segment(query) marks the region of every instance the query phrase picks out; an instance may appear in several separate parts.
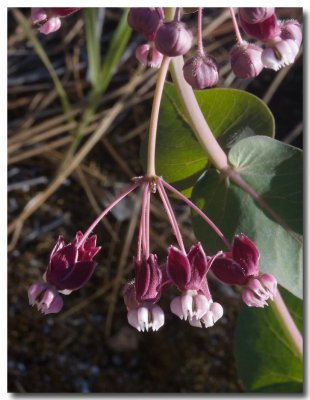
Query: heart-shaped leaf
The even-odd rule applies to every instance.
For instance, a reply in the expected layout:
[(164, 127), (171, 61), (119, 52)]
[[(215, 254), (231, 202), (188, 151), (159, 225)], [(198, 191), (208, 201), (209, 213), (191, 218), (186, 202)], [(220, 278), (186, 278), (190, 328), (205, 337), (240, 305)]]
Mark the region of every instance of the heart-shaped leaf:
[[(208, 162), (208, 158), (196, 139), (174, 87), (172, 84), (166, 84), (164, 90), (160, 111), (156, 151), (156, 168), (157, 174), (162, 176), (189, 197), (193, 185), (205, 169)], [(195, 91), (195, 95), (199, 105), (213, 133), (225, 150), (231, 148), (234, 143), (243, 138), (255, 135), (261, 135), (274, 136), (274, 119), (268, 107), (257, 97), (244, 91), (233, 89), (210, 89), (201, 91)], [(147, 138), (142, 145), (142, 157), (145, 166)]]
[[(230, 242), (234, 235), (243, 232), (255, 242), (261, 252), (260, 265), (261, 271), (272, 273), (277, 279), (279, 283), (298, 297), (302, 298), (302, 240), (303, 218), (303, 170), (302, 151), (273, 139), (259, 136), (244, 139), (235, 144), (229, 152), (229, 161), (240, 175), (260, 196), (277, 215), (277, 219), (261, 206), (248, 194), (238, 186), (213, 169), (208, 170), (195, 185), (192, 195), (192, 200), (200, 208), (215, 222)], [(223, 244), (206, 223), (194, 214), (193, 219), (195, 233), (198, 239), (202, 241), (208, 251), (212, 253), (224, 248)]]
[[(262, 392), (283, 393), (291, 393), (302, 392), (303, 388), (302, 369), (302, 360), (292, 345), (291, 341), (274, 311), (272, 305), (263, 309), (255, 309), (244, 306), (239, 315), (235, 335), (235, 354), (238, 373), (248, 391)], [(281, 293), (298, 328), (302, 333), (302, 301), (297, 298), (287, 291), (282, 289)]]

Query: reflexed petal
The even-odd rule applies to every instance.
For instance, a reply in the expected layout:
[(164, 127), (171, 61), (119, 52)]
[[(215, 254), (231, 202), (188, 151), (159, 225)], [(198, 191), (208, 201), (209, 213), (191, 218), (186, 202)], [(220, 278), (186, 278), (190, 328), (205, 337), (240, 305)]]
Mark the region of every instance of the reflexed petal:
[(199, 289), (202, 280), (205, 276), (207, 272), (208, 268), (208, 264), (207, 257), (200, 243), (196, 243), (198, 244), (193, 245), (190, 250), (188, 254), (188, 260), (190, 264), (191, 272), (190, 280), (187, 285), (186, 285), (188, 289)]
[(260, 254), (257, 247), (254, 242), (252, 242), (245, 234), (235, 235), (232, 251), (233, 258), (243, 269), (246, 276), (258, 275), (259, 271), (259, 262)]
[(241, 285), (246, 283), (247, 277), (243, 268), (231, 258), (227, 257), (225, 253), (223, 255), (216, 258), (213, 262), (211, 268), (212, 271), (217, 278), (223, 282), (229, 284), (239, 284)]
[(180, 290), (184, 290), (187, 284), (191, 278), (191, 269), (189, 261), (186, 255), (181, 252), (177, 247), (171, 246), (168, 251), (167, 268), (167, 272), (171, 280), (177, 285)]
[(137, 261), (135, 262), (136, 274), (135, 283), (137, 300), (140, 302), (146, 301), (150, 301), (155, 302), (160, 297), (160, 293), (162, 274), (161, 270), (157, 262), (157, 258), (155, 254), (151, 254), (147, 260), (145, 259), (139, 262)]
[(67, 289), (70, 290), (75, 290), (79, 289), (85, 285), (88, 281), (92, 275), (94, 271), (97, 264), (95, 261), (81, 261), (75, 263), (74, 266), (66, 276), (62, 279), (58, 281), (56, 287), (61, 290)]

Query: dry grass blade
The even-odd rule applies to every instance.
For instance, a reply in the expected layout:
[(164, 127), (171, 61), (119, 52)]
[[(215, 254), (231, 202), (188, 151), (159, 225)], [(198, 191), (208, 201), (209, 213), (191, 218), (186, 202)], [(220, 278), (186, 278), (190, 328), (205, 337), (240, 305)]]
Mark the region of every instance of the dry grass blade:
[(139, 75), (133, 78), (123, 89), (125, 94), (122, 97), (109, 111), (106, 116), (102, 121), (97, 129), (80, 150), (76, 154), (69, 165), (57, 175), (48, 187), (28, 202), (21, 214), (8, 226), (8, 233), (12, 233), (15, 228), (20, 222), (22, 223), (38, 209), (59, 187), (62, 183), (75, 169), (104, 135), (109, 127), (115, 119), (122, 111), (126, 105), (126, 101), (133, 91), (143, 78), (143, 76)]

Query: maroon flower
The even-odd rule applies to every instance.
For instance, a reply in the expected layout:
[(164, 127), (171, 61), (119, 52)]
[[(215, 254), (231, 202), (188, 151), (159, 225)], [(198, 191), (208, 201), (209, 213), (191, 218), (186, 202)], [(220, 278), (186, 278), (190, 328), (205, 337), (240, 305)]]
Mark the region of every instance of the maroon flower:
[(242, 285), (246, 283), (249, 277), (258, 275), (259, 271), (259, 262), (260, 254), (256, 245), (244, 234), (240, 234), (235, 236), (232, 248), (232, 252), (227, 252), (216, 258), (213, 263), (211, 269), (217, 278), (228, 284), (238, 284)]
[(209, 264), (208, 259), (199, 242), (191, 247), (191, 248), (187, 256), (177, 248), (173, 246), (170, 247), (168, 252), (167, 267), (167, 271), (168, 275), (181, 291), (188, 290), (196, 290), (200, 289), (203, 280), (209, 268)]
[(82, 240), (83, 234), (82, 232), (78, 232), (73, 242), (66, 245), (62, 236), (59, 236), (58, 240), (51, 254), (49, 264), (45, 276), (46, 281), (55, 286), (59, 290), (64, 290), (69, 291), (76, 290), (85, 285), (93, 273), (97, 263), (92, 259), (99, 251), (101, 247), (96, 247), (96, 234), (87, 239), (83, 244), (79, 246), (79, 242)]
[(160, 291), (162, 279), (162, 272), (158, 264), (156, 255), (150, 254), (148, 258), (144, 258), (140, 261), (135, 260), (135, 281), (136, 295), (137, 301), (141, 303), (145, 301), (151, 302), (155, 302), (159, 299), (160, 295)]
[(275, 38), (275, 37), (279, 36), (280, 32), (280, 28), (279, 23), (275, 14), (271, 14), (268, 18), (260, 22), (256, 23), (248, 23), (243, 17), (239, 10), (239, 21), (240, 25), (247, 35), (263, 41), (268, 41)]

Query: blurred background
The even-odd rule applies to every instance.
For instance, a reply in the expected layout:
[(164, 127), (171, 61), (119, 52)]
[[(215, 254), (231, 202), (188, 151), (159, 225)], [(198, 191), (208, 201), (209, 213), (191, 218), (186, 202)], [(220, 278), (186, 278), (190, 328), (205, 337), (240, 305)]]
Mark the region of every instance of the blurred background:
[[(72, 240), (77, 230), (85, 230), (105, 206), (127, 186), (131, 178), (143, 174), (139, 156), (140, 143), (147, 131), (157, 70), (141, 67), (134, 56), (135, 48), (143, 41), (142, 37), (126, 28), (126, 11), (118, 8), (83, 10), (63, 20), (61, 30), (47, 36), (38, 33), (30, 24), (30, 9), (8, 9), (8, 244), (8, 392), (75, 392), (79, 393), (112, 392), (123, 393), (140, 392), (207, 392), (230, 393), (243, 391), (242, 383), (238, 380), (233, 353), (234, 327), (241, 303), (238, 290), (223, 286), (210, 276), (210, 288), (215, 301), (220, 301), (225, 311), (223, 318), (210, 329), (192, 328), (167, 311), (165, 325), (156, 333), (139, 333), (128, 325), (122, 294), (124, 283), (133, 277), (132, 257), (135, 253), (139, 217), (137, 203), (139, 192), (129, 196), (105, 218), (96, 230), (102, 250), (96, 258), (99, 267), (87, 286), (65, 298), (65, 304), (61, 314), (44, 316), (28, 305), (27, 290), (32, 283), (41, 279), (47, 265), (49, 254), (60, 234), (68, 241)], [(229, 52), (235, 41), (228, 9), (204, 9), (205, 49), (218, 60), (220, 75), (219, 87), (231, 87), (247, 90), (264, 100), (273, 112), (276, 123), (276, 139), (302, 148), (303, 90), (302, 49), (294, 64), (279, 71), (264, 70), (257, 79), (243, 81), (235, 78), (228, 63)], [(151, 211), (151, 250), (164, 260), (168, 246), (174, 241), (165, 213), (157, 196), (153, 196)], [(178, 201), (172, 200), (188, 248), (194, 241), (189, 209)], [(278, 8), (279, 18), (295, 18), (302, 22), (302, 8)], [(188, 14), (183, 17), (196, 32), (196, 14)], [(161, 304), (168, 311), (172, 293), (166, 293)]]

